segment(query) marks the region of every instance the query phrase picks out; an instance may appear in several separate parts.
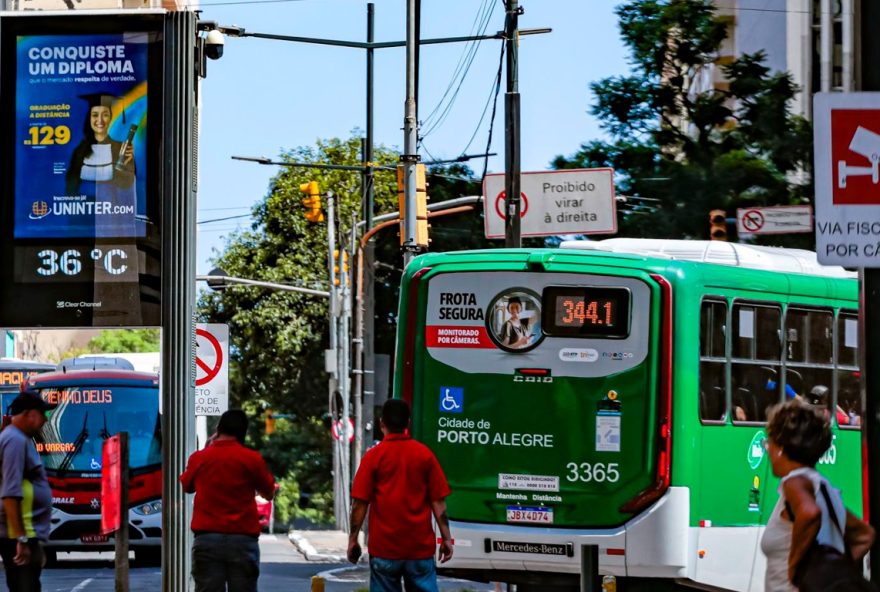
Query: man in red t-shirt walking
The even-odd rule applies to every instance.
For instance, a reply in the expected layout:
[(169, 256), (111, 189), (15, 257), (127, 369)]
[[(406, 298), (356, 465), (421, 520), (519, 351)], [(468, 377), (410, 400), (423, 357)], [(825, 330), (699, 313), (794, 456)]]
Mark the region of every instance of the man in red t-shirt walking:
[(384, 403), (380, 423), (385, 438), (365, 454), (357, 471), (352, 488), (351, 526), (348, 549), (348, 560), (356, 562), (361, 553), (358, 536), (368, 509), (370, 513), (369, 551), (371, 576), (369, 592), (401, 592), (401, 577), (408, 592), (438, 592), (433, 554), (436, 547), (431, 515), (435, 518), (441, 533), (439, 559), (445, 564), (453, 555), (452, 540), (446, 510), (445, 499), (451, 492), (444, 474), (435, 456), (429, 449), (406, 434), (410, 418), (409, 406), (404, 400), (392, 399)]
[(192, 575), (198, 592), (257, 592), (260, 556), (258, 541), (260, 529), (255, 497), (256, 492), (269, 501), (274, 497), (275, 489), (274, 479), (259, 453), (243, 445), (248, 423), (245, 413), (239, 409), (225, 411), (221, 417), (215, 434), (206, 448), (191, 454), (185, 472), (179, 477), (185, 492), (196, 493), (191, 528), (195, 535), (192, 551)]

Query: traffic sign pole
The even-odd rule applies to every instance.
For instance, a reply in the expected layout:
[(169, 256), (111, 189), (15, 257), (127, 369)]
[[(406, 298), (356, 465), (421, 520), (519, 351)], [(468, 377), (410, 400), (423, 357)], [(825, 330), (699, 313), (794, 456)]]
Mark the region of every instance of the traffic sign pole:
[[(880, 530), (880, 444), (880, 375), (874, 370), (880, 367), (880, 269), (862, 268), (860, 275), (860, 297), (859, 344), (863, 409), (862, 435), (865, 453), (866, 471), (868, 483), (862, 488), (866, 499), (863, 503), (869, 514), (869, 521), (875, 530)], [(880, 37), (873, 28), (880, 19), (880, 2), (862, 2), (861, 11), (861, 71), (862, 91), (880, 91), (880, 69), (876, 68), (880, 60)], [(872, 582), (880, 582), (880, 544), (876, 540), (869, 555), (871, 578)]]

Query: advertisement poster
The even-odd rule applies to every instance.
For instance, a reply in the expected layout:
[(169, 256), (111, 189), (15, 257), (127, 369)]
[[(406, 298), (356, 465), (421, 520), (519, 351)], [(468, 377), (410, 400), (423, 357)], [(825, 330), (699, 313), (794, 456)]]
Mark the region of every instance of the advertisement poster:
[(18, 239), (55, 238), (134, 238), (146, 235), (148, 51), (149, 33), (128, 33), (63, 35), (19, 35), (16, 40), (14, 237)]

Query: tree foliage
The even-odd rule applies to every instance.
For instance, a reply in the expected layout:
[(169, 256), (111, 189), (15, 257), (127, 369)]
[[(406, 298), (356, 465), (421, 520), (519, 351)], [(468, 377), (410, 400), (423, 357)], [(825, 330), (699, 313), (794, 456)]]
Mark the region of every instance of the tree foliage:
[[(256, 417), (267, 407), (291, 419), (277, 423), (275, 433), (265, 438), (261, 431), (252, 431), (253, 440), (266, 455), (288, 501), (294, 490), (322, 500), (331, 484), (329, 424), (321, 422), (328, 419), (329, 399), (323, 354), (328, 345), (328, 299), (300, 293), (234, 285), (217, 292), (203, 292), (198, 303), (203, 320), (230, 325), (230, 406), (240, 406)], [(217, 254), (213, 262), (231, 276), (323, 290), (328, 290), (328, 260), (327, 221), (312, 224), (304, 219), (300, 184), (317, 180), (322, 194), (322, 206), (326, 208), (325, 192), (332, 191), (336, 196), (338, 219), (337, 236), (347, 237), (361, 210), (361, 179), (357, 172), (291, 166), (282, 168), (272, 180), (267, 196), (254, 207), (252, 228), (231, 236), (223, 252)], [(300, 147), (281, 154), (284, 161), (292, 163), (360, 165), (360, 138), (319, 140), (314, 147)], [(377, 169), (374, 182), (377, 211), (396, 210), (396, 172)], [(390, 166), (396, 164), (397, 154), (382, 146), (374, 149), (374, 162)], [(279, 516), (294, 516), (298, 507), (279, 503)]]
[[(657, 202), (633, 200), (620, 223), (621, 235), (667, 238), (708, 238), (708, 211), (719, 207), (732, 217), (737, 207), (800, 204), (809, 201), (812, 189), (804, 174), (811, 160), (811, 131), (807, 121), (790, 113), (789, 105), (798, 91), (789, 74), (769, 71), (763, 53), (747, 54), (719, 64), (719, 50), (725, 37), (725, 25), (717, 16), (711, 0), (630, 0), (617, 8), (622, 39), (630, 54), (631, 71), (626, 75), (607, 78), (590, 85), (596, 99), (590, 111), (600, 122), (612, 141), (589, 141), (575, 155), (556, 157), (555, 168), (614, 167), (618, 194), (651, 198)], [(715, 86), (712, 79), (721, 71), (727, 83)]]

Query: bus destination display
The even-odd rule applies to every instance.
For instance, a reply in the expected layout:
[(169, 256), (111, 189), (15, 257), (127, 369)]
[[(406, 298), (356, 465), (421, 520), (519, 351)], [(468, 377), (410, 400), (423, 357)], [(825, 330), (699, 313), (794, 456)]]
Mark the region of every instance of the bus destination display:
[(586, 287), (549, 287), (544, 290), (543, 300), (544, 318), (544, 329), (547, 335), (575, 337), (602, 337), (619, 338), (626, 337), (629, 332), (630, 306), (630, 295), (628, 290), (624, 288)]

